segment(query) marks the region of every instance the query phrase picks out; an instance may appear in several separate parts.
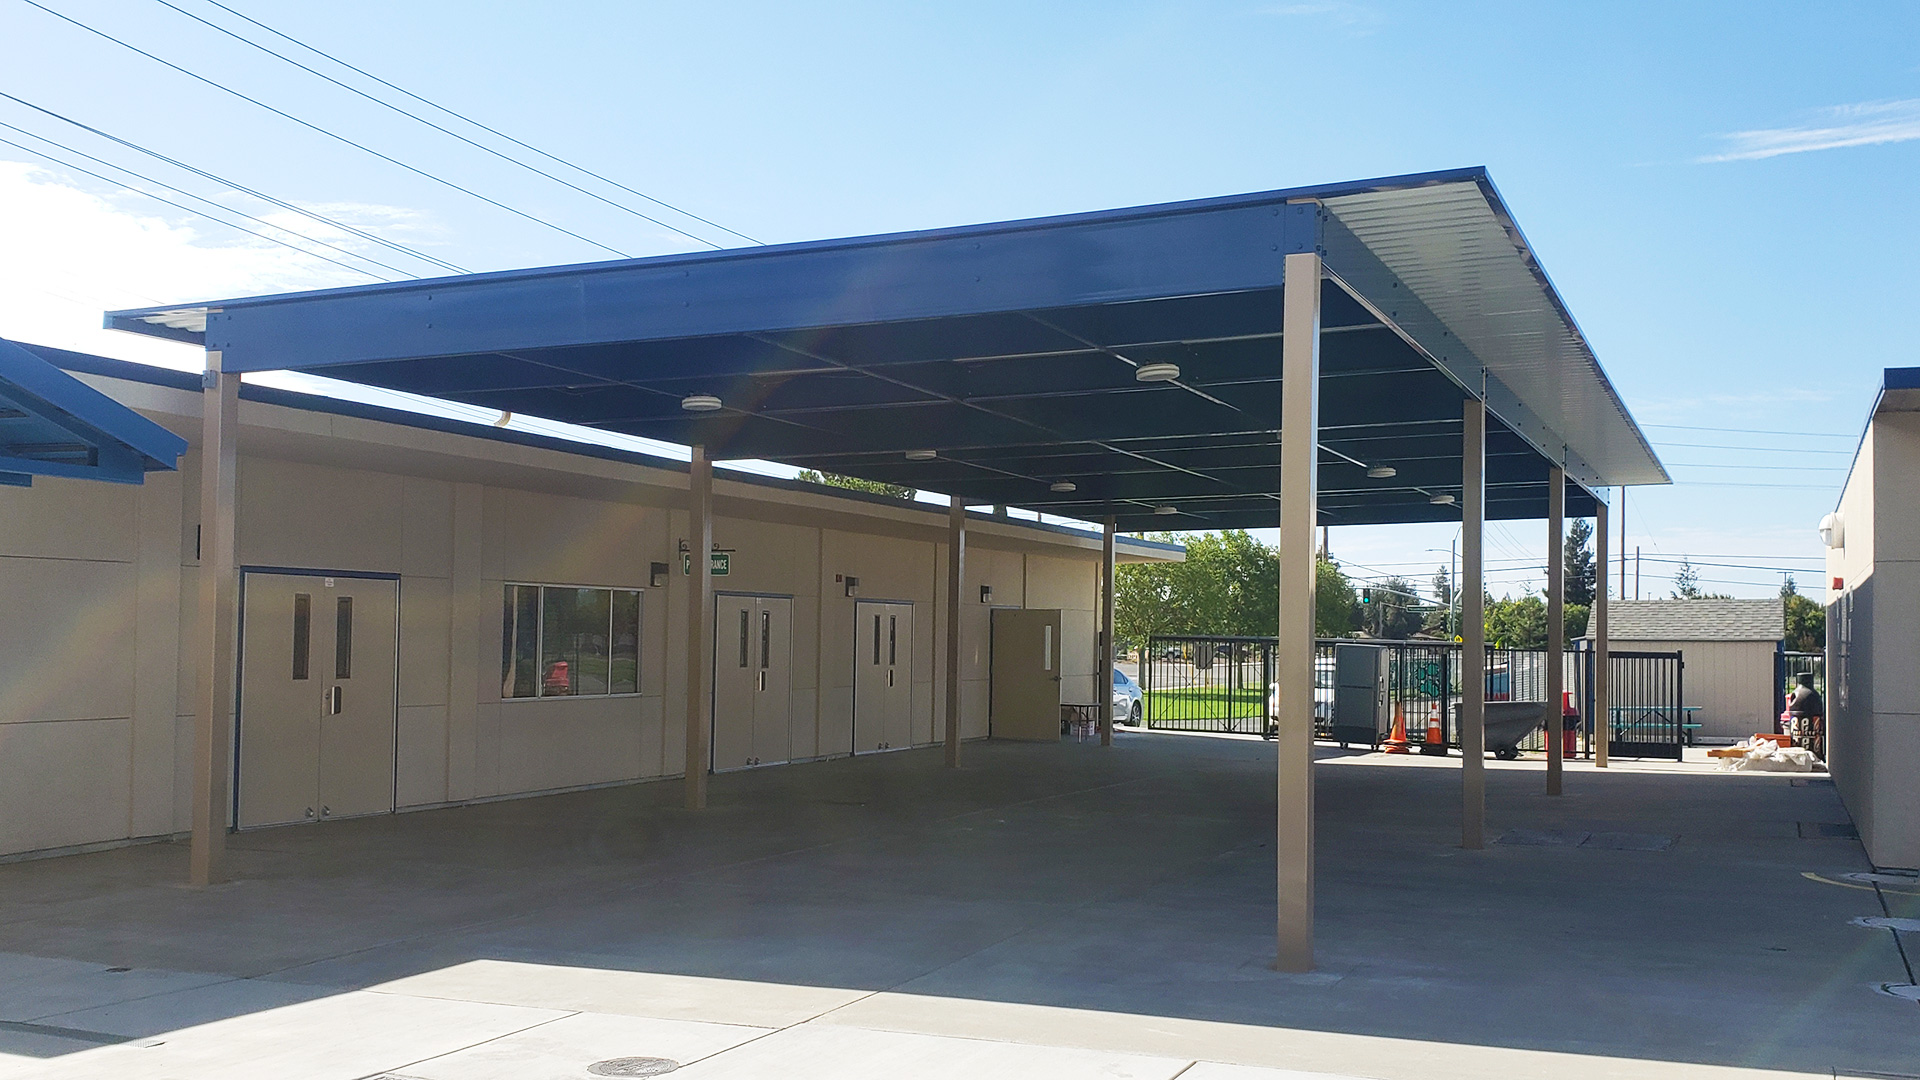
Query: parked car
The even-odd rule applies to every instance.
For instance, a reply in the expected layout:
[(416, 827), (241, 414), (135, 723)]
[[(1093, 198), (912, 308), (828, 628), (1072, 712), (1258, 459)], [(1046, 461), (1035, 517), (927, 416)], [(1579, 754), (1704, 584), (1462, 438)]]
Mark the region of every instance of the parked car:
[(1112, 716), (1115, 723), (1139, 726), (1143, 715), (1143, 693), (1138, 684), (1121, 670), (1115, 667), (1112, 682)]
[[(1314, 724), (1316, 737), (1323, 737), (1330, 732), (1334, 711), (1335, 690), (1334, 685), (1334, 671), (1328, 667), (1316, 663), (1314, 676), (1313, 709)], [(1270, 684), (1267, 699), (1267, 714), (1269, 722), (1269, 737), (1277, 728), (1279, 709), (1279, 685)]]

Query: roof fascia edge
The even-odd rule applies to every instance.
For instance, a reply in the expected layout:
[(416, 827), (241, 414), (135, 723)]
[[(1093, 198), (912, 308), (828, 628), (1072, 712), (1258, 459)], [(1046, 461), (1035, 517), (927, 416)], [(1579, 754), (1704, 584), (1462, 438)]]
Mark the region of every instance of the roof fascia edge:
[[(1488, 371), (1485, 364), (1409, 289), (1402, 289), (1392, 301), (1385, 300), (1397, 279), (1390, 269), (1331, 212), (1324, 226), (1327, 275), (1470, 396), (1481, 400), (1510, 429), (1544, 458), (1565, 468), (1569, 477), (1590, 491), (1602, 483), (1598, 473), (1504, 383)], [(1382, 305), (1389, 302), (1398, 306), (1390, 310)]]

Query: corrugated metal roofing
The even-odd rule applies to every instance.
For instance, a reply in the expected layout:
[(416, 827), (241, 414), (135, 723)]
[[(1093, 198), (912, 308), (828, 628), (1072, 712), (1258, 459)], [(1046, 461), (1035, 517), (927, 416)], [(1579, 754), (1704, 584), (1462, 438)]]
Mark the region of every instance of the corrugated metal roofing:
[[(1627, 600), (1612, 600), (1609, 605), (1609, 641), (1779, 641), (1784, 635), (1784, 610), (1781, 600), (1763, 599)], [(1591, 623), (1587, 636), (1592, 637)]]

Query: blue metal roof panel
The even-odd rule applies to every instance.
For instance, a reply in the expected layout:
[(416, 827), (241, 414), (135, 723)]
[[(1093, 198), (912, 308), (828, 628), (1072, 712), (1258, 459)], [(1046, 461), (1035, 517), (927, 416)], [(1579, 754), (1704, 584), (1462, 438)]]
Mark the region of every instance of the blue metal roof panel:
[(0, 339), (0, 478), (0, 482), (20, 487), (30, 484), (32, 476), (53, 476), (139, 484), (147, 471), (175, 469), (187, 442), (163, 427), (143, 417), (11, 341)]

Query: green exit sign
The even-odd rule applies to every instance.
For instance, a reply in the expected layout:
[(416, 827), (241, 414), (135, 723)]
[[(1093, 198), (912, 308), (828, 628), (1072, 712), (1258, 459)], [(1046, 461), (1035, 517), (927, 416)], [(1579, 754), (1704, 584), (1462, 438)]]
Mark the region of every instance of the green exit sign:
[[(731, 551), (714, 551), (709, 553), (709, 567), (711, 576), (729, 576)], [(690, 553), (682, 552), (683, 575), (690, 575), (691, 571)]]

